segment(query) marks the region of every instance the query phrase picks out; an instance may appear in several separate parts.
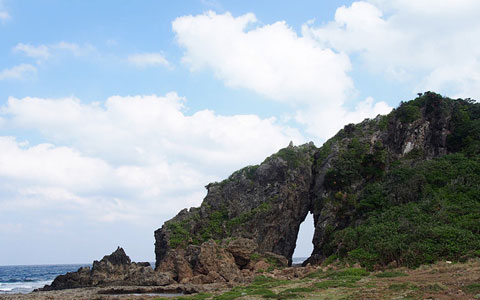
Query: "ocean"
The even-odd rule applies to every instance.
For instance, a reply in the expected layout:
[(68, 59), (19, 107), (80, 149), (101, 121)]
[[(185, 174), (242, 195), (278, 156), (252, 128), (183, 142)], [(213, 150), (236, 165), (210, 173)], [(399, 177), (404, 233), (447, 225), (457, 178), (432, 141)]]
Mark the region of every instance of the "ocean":
[(292, 260), (292, 264), (295, 265), (299, 265), (303, 263), (304, 261), (308, 259), (308, 257), (293, 257)]
[(50, 284), (56, 276), (69, 272), (76, 271), (81, 267), (92, 265), (87, 264), (71, 264), (69, 265), (33, 265), (11, 266), (0, 266), (0, 294), (11, 293), (28, 293), (47, 284)]

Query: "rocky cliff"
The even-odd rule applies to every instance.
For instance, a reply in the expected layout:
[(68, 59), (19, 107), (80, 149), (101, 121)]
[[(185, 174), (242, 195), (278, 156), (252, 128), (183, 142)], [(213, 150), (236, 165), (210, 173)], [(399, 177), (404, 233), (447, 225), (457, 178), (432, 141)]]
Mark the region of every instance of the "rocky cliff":
[[(421, 222), (408, 219), (403, 228), (391, 227), (382, 230), (394, 230), (386, 237), (381, 237), (378, 218), (385, 218), (386, 222), (401, 223), (400, 216), (395, 214), (395, 209), (422, 209), (403, 206), (409, 203), (433, 203), (424, 187), (429, 187), (434, 192), (447, 186), (429, 182), (427, 170), (438, 166), (424, 163), (430, 161), (441, 164), (438, 159), (452, 153), (462, 153), (462, 159), (476, 163), (480, 138), (478, 134), (480, 114), (479, 105), (470, 100), (453, 100), (428, 91), (414, 100), (403, 103), (389, 114), (346, 126), (319, 149), (312, 143), (296, 146), (290, 145), (269, 157), (259, 165), (245, 167), (221, 182), (210, 183), (206, 186), (208, 193), (200, 207), (185, 209), (155, 232), (156, 271), (174, 271), (174, 278), (180, 281), (212, 282), (216, 280), (237, 281), (254, 269), (257, 261), (272, 262), (266, 256), (284, 257), (290, 265), (296, 243), (299, 227), (308, 213), (313, 213), (315, 230), (313, 240), (314, 250), (306, 263), (316, 264), (330, 257), (342, 257), (372, 264), (409, 263), (407, 252), (419, 251), (408, 238), (408, 230), (417, 230)], [(433, 252), (429, 257), (460, 255), (479, 246), (477, 227), (465, 227), (462, 235), (477, 234), (475, 242), (456, 252), (442, 253)], [(389, 239), (398, 235), (399, 249), (368, 248), (368, 243), (396, 244)], [(422, 232), (424, 238), (436, 238), (435, 234), (443, 235), (443, 229), (437, 229), (442, 233)], [(452, 173), (448, 180), (463, 180), (460, 175)], [(373, 231), (368, 236), (378, 239), (367, 243), (366, 233), (369, 229)], [(476, 178), (465, 187), (479, 187)], [(438, 209), (444, 209), (451, 199), (440, 203)], [(236, 240), (241, 241), (241, 249), (234, 250)], [(463, 210), (455, 218), (464, 218), (467, 212)], [(477, 200), (473, 205), (475, 210), (480, 208)], [(208, 263), (206, 257), (217, 257)], [(441, 225), (441, 216), (434, 220)]]

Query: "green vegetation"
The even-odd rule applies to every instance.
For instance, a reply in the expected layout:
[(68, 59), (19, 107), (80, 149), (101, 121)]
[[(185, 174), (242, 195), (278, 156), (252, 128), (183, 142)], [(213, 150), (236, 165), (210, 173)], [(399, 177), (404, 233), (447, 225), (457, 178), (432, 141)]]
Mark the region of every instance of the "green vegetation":
[(247, 222), (257, 214), (268, 212), (271, 208), (271, 202), (276, 199), (269, 199), (261, 204), (257, 207), (238, 216), (230, 219), (226, 208), (222, 208), (212, 211), (205, 220), (202, 220), (201, 227), (194, 232), (191, 228), (190, 221), (195, 218), (198, 224), (199, 219), (198, 214), (194, 214), (188, 219), (180, 221), (170, 221), (166, 223), (167, 228), (170, 230), (171, 234), (169, 241), (171, 248), (183, 247), (190, 243), (198, 245), (211, 239), (221, 239), (226, 237), (230, 234), (232, 229)]
[(451, 126), (453, 130), (451, 134), (447, 138), (447, 147), (450, 152), (462, 152), (471, 155), (480, 154), (480, 104), (472, 102), (474, 101), (469, 99), (467, 100), (458, 100), (456, 103), (455, 109), (452, 115)]
[(392, 278), (397, 277), (408, 276), (408, 275), (402, 272), (394, 271), (386, 271), (375, 275), (376, 277), (381, 278)]
[(480, 105), (470, 100), (453, 100), (428, 92), (412, 101), (403, 103), (388, 116), (380, 119), (377, 126), (386, 127), (390, 119), (394, 118), (405, 124), (413, 122), (421, 117), (428, 118), (434, 116), (438, 119), (452, 114), (451, 125), (452, 129), (451, 134), (447, 136), (447, 147), (450, 152), (456, 152), (436, 159), (425, 161), (423, 149), (415, 149), (399, 160), (392, 161), (381, 142), (376, 144), (369, 150), (369, 140), (363, 140), (360, 131), (351, 126), (347, 126), (337, 135), (347, 137), (344, 149), (326, 173), (324, 185), (329, 192), (327, 198), (321, 200), (334, 206), (336, 214), (335, 218), (343, 221), (347, 226), (343, 228), (325, 228), (325, 235), (329, 242), (323, 245), (322, 251), (331, 262), (337, 258), (351, 262), (359, 262), (365, 267), (371, 269), (376, 265), (384, 266), (393, 261), (405, 266), (414, 267), (424, 263), (430, 263), (442, 259), (457, 261), (469, 257), (474, 257), (474, 252), (480, 248), (480, 156)]
[(370, 269), (375, 264), (385, 265), (394, 260), (403, 265), (414, 267), (424, 263), (429, 263), (442, 259), (456, 260), (473, 250), (480, 249), (480, 189), (480, 159), (470, 158), (458, 153), (445, 156), (435, 160), (421, 162), (412, 168), (401, 165), (392, 170), (385, 179), (366, 187), (357, 207), (356, 217), (365, 219), (363, 223), (357, 226), (350, 226), (334, 233), (329, 249), (334, 249), (340, 257), (359, 262)]
[(223, 225), (226, 220), (228, 220), (228, 213), (226, 209), (216, 210), (209, 214), (208, 220), (204, 226), (200, 229), (199, 235), (201, 238), (199, 242), (203, 242), (216, 237), (221, 236), (224, 231), (223, 229)]
[(395, 112), (397, 117), (402, 123), (407, 124), (411, 123), (421, 117), (421, 111), (419, 106), (415, 105), (416, 103), (412, 101), (413, 102), (404, 102), (397, 108)]
[(280, 280), (264, 276), (258, 276), (254, 279), (253, 283), (247, 286), (240, 287), (236, 287), (229, 291), (220, 295), (215, 296), (213, 299), (216, 300), (227, 300), (234, 299), (245, 296), (254, 295), (259, 296), (263, 298), (276, 299), (289, 299), (293, 294), (292, 292), (288, 292), (281, 294), (277, 294), (270, 289), (275, 287), (288, 285), (292, 282), (284, 280)]
[(254, 216), (259, 213), (268, 212), (271, 208), (271, 204), (267, 201), (262, 203), (257, 207), (251, 210), (231, 219), (227, 221), (226, 225), (229, 230), (236, 226), (243, 224), (249, 220)]
[(480, 283), (473, 283), (475, 284), (470, 284), (466, 286), (463, 288), (465, 292), (474, 294), (475, 293), (480, 293)]
[(290, 168), (309, 167), (311, 162), (310, 159), (311, 158), (307, 153), (313, 149), (316, 149), (313, 144), (307, 144), (300, 146), (296, 147), (290, 146), (281, 149), (276, 153), (267, 158), (265, 161), (267, 161), (273, 158), (278, 157), (287, 162)]
[(411, 283), (406, 282), (408, 283), (395, 283), (390, 285), (389, 288), (390, 290), (395, 291), (416, 290), (418, 289), (418, 286), (415, 285)]
[(183, 221), (181, 222), (170, 222), (166, 224), (168, 228), (171, 232), (171, 236), (169, 240), (170, 245), (173, 249), (174, 248), (185, 245), (188, 242), (190, 235), (188, 227), (188, 223), (187, 221)]
[(327, 189), (338, 191), (348, 191), (352, 183), (364, 180), (371, 180), (380, 178), (384, 175), (386, 163), (386, 152), (383, 145), (379, 142), (375, 144), (372, 153), (368, 153), (370, 147), (367, 141), (363, 141), (356, 137), (353, 137), (350, 141), (344, 151), (340, 154), (338, 158), (333, 164), (332, 168), (328, 170), (325, 176), (324, 185)]

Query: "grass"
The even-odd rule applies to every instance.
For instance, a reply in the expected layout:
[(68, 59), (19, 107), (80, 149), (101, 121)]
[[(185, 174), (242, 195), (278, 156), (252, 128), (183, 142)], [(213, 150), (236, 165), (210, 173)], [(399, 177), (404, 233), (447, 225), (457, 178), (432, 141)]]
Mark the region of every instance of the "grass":
[(470, 284), (464, 287), (463, 290), (468, 293), (477, 294), (475, 293), (480, 293), (480, 283), (476, 283), (474, 284)]
[(392, 278), (397, 277), (408, 276), (408, 275), (402, 272), (394, 271), (387, 271), (374, 275), (378, 278)]
[(332, 288), (345, 287), (350, 288), (355, 287), (355, 281), (347, 280), (326, 280), (314, 284), (314, 286), (318, 289), (325, 289)]
[(398, 291), (413, 290), (417, 290), (418, 288), (419, 287), (415, 285), (408, 282), (404, 283), (396, 283), (389, 285), (389, 287), (388, 288), (393, 291)]

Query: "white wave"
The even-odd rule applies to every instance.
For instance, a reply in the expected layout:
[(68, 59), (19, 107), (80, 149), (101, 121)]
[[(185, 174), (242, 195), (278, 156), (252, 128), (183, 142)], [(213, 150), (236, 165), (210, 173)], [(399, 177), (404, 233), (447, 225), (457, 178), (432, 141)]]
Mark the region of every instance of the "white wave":
[(53, 280), (50, 280), (46, 281), (42, 281), (20, 282), (0, 282), (0, 293), (28, 293), (33, 291), (34, 289), (41, 288), (48, 284), (51, 284)]

